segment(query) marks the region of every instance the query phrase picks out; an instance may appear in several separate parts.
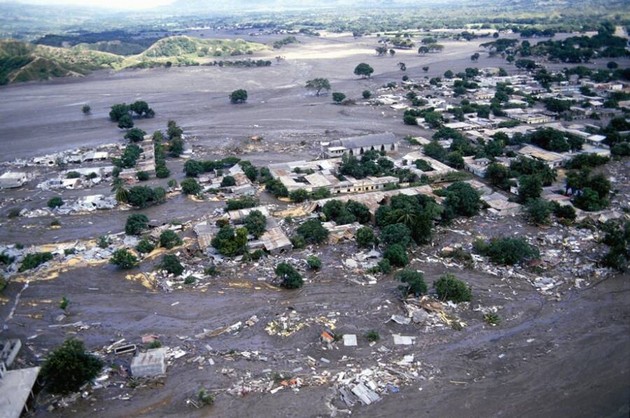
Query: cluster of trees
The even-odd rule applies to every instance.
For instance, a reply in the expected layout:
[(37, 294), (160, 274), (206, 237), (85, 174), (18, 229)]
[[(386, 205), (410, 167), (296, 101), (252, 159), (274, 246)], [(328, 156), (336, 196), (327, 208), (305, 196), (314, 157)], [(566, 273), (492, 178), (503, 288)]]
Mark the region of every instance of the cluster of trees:
[(289, 197), (292, 202), (299, 203), (303, 202), (307, 200), (315, 200), (324, 199), (330, 197), (331, 193), (329, 189), (321, 187), (309, 192), (304, 189), (298, 189), (293, 191), (289, 193)]
[(155, 116), (155, 112), (149, 106), (146, 101), (137, 101), (129, 105), (124, 103), (120, 104), (116, 104), (112, 106), (109, 115), (110, 120), (117, 123), (119, 128), (124, 129), (128, 129), (133, 128), (134, 124), (133, 120), (133, 116), (140, 118), (152, 118)]
[(522, 262), (538, 258), (540, 255), (538, 248), (530, 244), (523, 238), (516, 238), (507, 237), (503, 238), (494, 238), (487, 242), (482, 240), (476, 240), (473, 244), (474, 249), (480, 254), (489, 257), (492, 262), (505, 265), (512, 265), (522, 263)]
[(611, 190), (611, 184), (604, 174), (592, 174), (588, 168), (577, 171), (572, 171), (567, 174), (565, 185), (565, 191), (573, 195), (572, 201), (575, 206), (586, 211), (598, 211), (603, 209), (608, 206), (609, 202), (608, 197)]
[(299, 43), (299, 42), (295, 36), (288, 36), (280, 40), (273, 42), (273, 45), (272, 45), (274, 49), (279, 49), (283, 47), (284, 46), (295, 43)]
[(245, 60), (225, 60), (213, 61), (203, 64), (205, 66), (231, 67), (243, 68), (262, 67), (268, 67), (272, 65), (272, 61), (259, 59), (257, 60), (247, 59)]
[(326, 220), (333, 221), (339, 225), (357, 222), (364, 224), (370, 222), (371, 218), (369, 208), (363, 204), (353, 200), (349, 200), (344, 202), (339, 200), (330, 200), (323, 206), (322, 211), (326, 217)]
[(617, 270), (621, 272), (627, 271), (630, 265), (630, 221), (610, 221), (604, 225), (603, 228), (606, 233), (603, 242), (609, 246), (609, 250), (601, 262), (606, 266)]
[(74, 339), (70, 339), (65, 341), (62, 345), (51, 352), (47, 357), (39, 374), (43, 379), (49, 391), (56, 394), (65, 394), (78, 391), (83, 385), (96, 377), (105, 364), (97, 357), (87, 352), (82, 341)]
[(244, 254), (246, 252), (248, 239), (247, 240), (248, 230), (244, 227), (235, 228), (229, 225), (223, 225), (211, 241), (211, 245), (219, 251), (219, 253), (227, 257), (233, 257)]
[(18, 270), (20, 273), (36, 268), (41, 265), (53, 259), (52, 253), (48, 252), (37, 252), (33, 253), (30, 253), (25, 256)]
[(339, 174), (343, 176), (347, 175), (358, 179), (362, 179), (370, 176), (374, 177), (393, 176), (398, 177), (400, 182), (414, 182), (418, 180), (417, 175), (409, 170), (395, 167), (393, 161), (386, 157), (384, 154), (374, 150), (367, 151), (358, 158), (354, 155), (344, 154), (342, 157), (342, 162), (339, 168)]
[(166, 195), (166, 190), (161, 187), (152, 188), (147, 186), (135, 186), (128, 189), (124, 188), (123, 183), (119, 181), (114, 183), (115, 196), (118, 202), (127, 203), (137, 208), (144, 208), (155, 204), (159, 204), (164, 202)]
[(232, 156), (217, 160), (208, 160), (202, 161), (191, 159), (186, 161), (184, 165), (183, 170), (187, 177), (196, 177), (200, 174), (208, 172), (217, 171), (217, 174), (222, 174), (222, 170), (231, 168), (240, 162), (239, 158)]
[(572, 134), (556, 130), (552, 128), (541, 128), (529, 134), (525, 135), (524, 142), (528, 142), (547, 150), (562, 153), (570, 151), (580, 151), (584, 142), (582, 138)]
[(120, 158), (112, 158), (112, 162), (114, 166), (121, 169), (126, 168), (132, 168), (135, 166), (138, 159), (143, 151), (138, 145), (134, 144), (128, 144), (125, 148)]
[(329, 236), (329, 231), (324, 227), (319, 219), (309, 219), (303, 223), (296, 229), (296, 233), (291, 239), (295, 248), (302, 248), (308, 244), (320, 244), (326, 242)]
[(288, 289), (296, 289), (302, 287), (303, 283), (303, 279), (301, 275), (291, 264), (284, 262), (277, 264), (275, 269), (275, 273), (277, 277), (281, 280), (281, 286)]

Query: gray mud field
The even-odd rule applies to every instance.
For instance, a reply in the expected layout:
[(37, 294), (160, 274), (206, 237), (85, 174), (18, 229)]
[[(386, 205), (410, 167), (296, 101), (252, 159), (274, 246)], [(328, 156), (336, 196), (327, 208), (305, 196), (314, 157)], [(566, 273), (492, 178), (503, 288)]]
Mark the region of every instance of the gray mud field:
[[(433, 244), (413, 250), (411, 267), (423, 271), (429, 285), (444, 273), (453, 273), (473, 287), (473, 301), (452, 311), (467, 325), (459, 331), (447, 326), (403, 325), (390, 321), (391, 316), (405, 314), (393, 275), (381, 277), (375, 285), (362, 286), (353, 281), (363, 275), (343, 264), (358, 251), (352, 242), (291, 252), (290, 257), (301, 260), (316, 252), (325, 263), (320, 272), (303, 271), (307, 284), (298, 291), (284, 291), (270, 284), (275, 257), (244, 265), (229, 262), (220, 275), (198, 286), (167, 291), (150, 289), (107, 264), (64, 270), (48, 281), (36, 276), (10, 284), (0, 299), (1, 338), (22, 338), (21, 366), (35, 365), (68, 337), (79, 337), (90, 350), (98, 351), (120, 339), (140, 345), (142, 335), (156, 334), (164, 346), (182, 349), (184, 356), (169, 359), (166, 378), (129, 383), (126, 373), (132, 356), (107, 356), (111, 371), (102, 385), (64, 407), (49, 408), (50, 396), (41, 392), (29, 417), (208, 417), (306, 417), (347, 416), (349, 411), (334, 388), (339, 373), (349, 374), (368, 369), (388, 369), (404, 382), (404, 374), (414, 374), (413, 379), (390, 389), (376, 404), (351, 408), (353, 417), (626, 417), (630, 410), (630, 281), (627, 274), (604, 278), (584, 277), (585, 285), (577, 286), (568, 275), (566, 284), (549, 293), (541, 292), (525, 279), (435, 260), (440, 248), (454, 244), (470, 245), (476, 233), (488, 236), (566, 234), (556, 226), (540, 232), (513, 217), (494, 218), (483, 215), (437, 232)], [(248, 69), (197, 67), (95, 73), (83, 78), (0, 88), (0, 141), (3, 162), (69, 149), (122, 141), (122, 132), (106, 119), (111, 104), (145, 99), (156, 112), (155, 119), (137, 121), (137, 126), (149, 132), (164, 128), (170, 118), (183, 128), (196, 155), (214, 158), (236, 151), (259, 166), (270, 162), (317, 158), (320, 141), (354, 135), (388, 131), (398, 135), (429, 134), (401, 122), (402, 115), (384, 106), (333, 106), (330, 94), (317, 97), (303, 87), (307, 79), (327, 77), (335, 90), (358, 100), (363, 90), (372, 90), (408, 74), (410, 78), (441, 75), (446, 69), (507, 66), (499, 59), (489, 59), (485, 53), (476, 64), (469, 61), (480, 42), (446, 42), (444, 54), (419, 56), (413, 51), (402, 51), (394, 57), (375, 57), (375, 39), (329, 38), (300, 38), (301, 44), (253, 56), (272, 59), (280, 53), (287, 59), (269, 67)], [(0, 225), (0, 243), (42, 244), (93, 238), (122, 231), (128, 211), (110, 212), (61, 217), (62, 229), (49, 230), (50, 219), (8, 219), (3, 215)], [(175, 220), (187, 223), (223, 206), (221, 202), (195, 202), (179, 196), (159, 206), (143, 210), (156, 225)], [(3, 210), (15, 203), (33, 210), (53, 195), (28, 185), (26, 191), (0, 192)], [(318, 338), (332, 319), (338, 333), (358, 335), (358, 347), (325, 346)], [(270, 335), (265, 329), (270, 322), (296, 312), (305, 326), (289, 336)], [(188, 402), (202, 385), (217, 395), (214, 406), (197, 410)], [(496, 307), (503, 321), (495, 327), (485, 323), (479, 307)], [(357, 79), (351, 72), (362, 60), (376, 69), (372, 79)], [(239, 87), (249, 91), (247, 104), (229, 105), (228, 94)], [(215, 336), (203, 336), (208, 331), (246, 322), (255, 315), (258, 320)], [(415, 345), (393, 345), (393, 334), (415, 336)], [(59, 322), (59, 300), (66, 295), (70, 301), (67, 317)], [(304, 384), (268, 392), (289, 378), (300, 378)], [(167, 161), (175, 179), (182, 180), (181, 162)], [(371, 345), (363, 335), (370, 330), (378, 330), (381, 339)], [(149, 272), (155, 263), (150, 261), (131, 273)], [(93, 114), (84, 117), (80, 106), (89, 102)], [(250, 136), (263, 136), (262, 144), (251, 145)], [(109, 193), (109, 184), (89, 192)], [(397, 69), (400, 60), (408, 65), (406, 74)]]

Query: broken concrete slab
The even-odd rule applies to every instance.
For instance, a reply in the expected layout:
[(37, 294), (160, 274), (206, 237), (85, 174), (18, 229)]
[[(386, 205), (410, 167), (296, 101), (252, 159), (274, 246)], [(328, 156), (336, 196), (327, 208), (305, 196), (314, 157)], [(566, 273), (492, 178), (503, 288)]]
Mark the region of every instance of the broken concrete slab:
[(343, 340), (344, 346), (356, 346), (358, 345), (357, 340), (357, 336), (354, 334), (344, 334), (343, 336)]
[(165, 374), (166, 370), (165, 356), (166, 354), (166, 348), (156, 348), (143, 353), (138, 353), (132, 360), (130, 368), (133, 376), (138, 377), (150, 377)]
[(369, 405), (382, 399), (382, 398), (375, 392), (362, 383), (360, 383), (351, 388), (351, 392), (358, 397), (361, 402), (365, 405)]
[(393, 340), (395, 345), (411, 345), (415, 344), (416, 337), (414, 336), (404, 336), (397, 334), (393, 334)]

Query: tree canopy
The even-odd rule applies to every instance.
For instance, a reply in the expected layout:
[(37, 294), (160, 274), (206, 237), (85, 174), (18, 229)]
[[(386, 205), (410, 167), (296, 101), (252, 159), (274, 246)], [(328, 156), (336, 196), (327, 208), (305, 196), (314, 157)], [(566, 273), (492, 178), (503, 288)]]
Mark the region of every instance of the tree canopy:
[(354, 70), (354, 74), (359, 76), (370, 78), (371, 74), (375, 71), (374, 70), (371, 66), (366, 63), (361, 63), (356, 66)]
[(85, 346), (82, 341), (74, 339), (70, 339), (65, 341), (62, 345), (51, 352), (46, 359), (40, 372), (46, 383), (50, 392), (54, 393), (65, 394), (71, 392), (78, 391), (82, 385), (96, 377), (104, 365), (100, 359), (86, 352)]
[(309, 80), (307, 81), (305, 86), (306, 88), (311, 90), (315, 90), (316, 96), (319, 96), (322, 90), (326, 90), (327, 91), (331, 89), (331, 86), (329, 80), (325, 78), (314, 78), (316, 79)]
[(242, 89), (237, 89), (230, 94), (229, 97), (232, 104), (237, 104), (244, 103), (246, 102), (248, 98), (248, 94), (246, 90)]

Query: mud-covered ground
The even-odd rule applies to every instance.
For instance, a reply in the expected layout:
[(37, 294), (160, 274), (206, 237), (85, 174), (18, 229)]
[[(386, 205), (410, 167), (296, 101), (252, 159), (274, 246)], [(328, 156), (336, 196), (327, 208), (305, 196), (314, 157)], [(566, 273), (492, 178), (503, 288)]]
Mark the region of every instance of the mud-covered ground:
[[(307, 284), (299, 291), (282, 291), (272, 285), (271, 267), (281, 259), (273, 257), (245, 265), (225, 263), (219, 276), (170, 292), (148, 289), (107, 264), (61, 271), (57, 279), (11, 282), (1, 298), (0, 317), (3, 321), (2, 338), (21, 338), (24, 344), (18, 363), (34, 366), (52, 349), (72, 335), (82, 339), (89, 349), (105, 355), (102, 348), (120, 339), (140, 345), (142, 335), (156, 334), (164, 346), (181, 348), (186, 354), (170, 361), (165, 380), (129, 383), (123, 371), (132, 359), (128, 356), (106, 355), (115, 368), (101, 386), (65, 407), (48, 410), (51, 398), (43, 392), (30, 416), (152, 416), (213, 416), (230, 417), (347, 415), (333, 379), (367, 369), (387, 368), (414, 375), (391, 390), (377, 404), (353, 407), (353, 416), (580, 416), (627, 417), (630, 392), (630, 282), (627, 275), (573, 277), (574, 258), (542, 273), (558, 278), (558, 286), (545, 293), (531, 284), (537, 274), (525, 269), (492, 271), (484, 260), (467, 269), (439, 256), (441, 248), (458, 244), (468, 249), (474, 236), (524, 235), (533, 240), (555, 235), (585, 239), (558, 225), (541, 231), (528, 225), (519, 217), (495, 218), (482, 215), (438, 231), (433, 245), (414, 249), (412, 267), (422, 270), (429, 284), (448, 271), (471, 284), (474, 300), (448, 311), (468, 325), (458, 331), (438, 321), (430, 325), (398, 324), (389, 320), (393, 314), (406, 314), (393, 276), (381, 277), (375, 285), (361, 286), (352, 281), (364, 275), (343, 263), (358, 252), (353, 242), (293, 252), (290, 256), (300, 261), (317, 252), (325, 263), (318, 273), (303, 271)], [(302, 87), (308, 78), (329, 77), (333, 88), (353, 98), (403, 76), (396, 63), (405, 61), (409, 77), (440, 76), (445, 70), (506, 65), (499, 59), (482, 58), (473, 64), (468, 57), (479, 48), (474, 42), (447, 42), (444, 54), (420, 57), (412, 51), (397, 53), (395, 57), (374, 57), (375, 39), (329, 38), (300, 38), (303, 43), (267, 53), (270, 58), (281, 53), (287, 59), (268, 68), (238, 69), (199, 67), (97, 73), (78, 80), (11, 86), (0, 89), (0, 138), (4, 161), (122, 140), (122, 133), (106, 118), (111, 104), (144, 99), (156, 110), (157, 118), (136, 123), (148, 132), (164, 128), (168, 119), (176, 120), (185, 130), (197, 155), (217, 156), (238, 149), (256, 165), (285, 160), (313, 158), (318, 154), (318, 141), (358, 134), (387, 131), (400, 135), (424, 133), (401, 123), (401, 114), (386, 107), (332, 105), (330, 95), (316, 97)], [(91, 238), (122, 231), (128, 212), (117, 210), (60, 217), (61, 229), (48, 229), (51, 219), (3, 219), (0, 224), (1, 243), (40, 244)], [(165, 204), (144, 210), (155, 223), (195, 220), (222, 205), (218, 202), (195, 202), (178, 196)], [(41, 208), (50, 194), (35, 191), (32, 183), (27, 191), (0, 192), (3, 210), (14, 207)], [(288, 337), (267, 334), (266, 324), (295, 311), (308, 326)], [(319, 334), (333, 319), (336, 332), (358, 335), (358, 347), (345, 347), (339, 341), (331, 349), (320, 343)], [(215, 406), (198, 410), (186, 403), (202, 385), (216, 394)], [(267, 390), (280, 386), (278, 376), (299, 377), (304, 382), (299, 389), (286, 388), (272, 394)], [(358, 61), (372, 64), (376, 74), (369, 80), (356, 79), (352, 72)], [(248, 104), (230, 106), (227, 95), (238, 87), (249, 90)], [(215, 337), (198, 335), (253, 318), (259, 320)], [(598, 256), (605, 248), (590, 241), (584, 245), (583, 261)], [(495, 308), (502, 322), (494, 328), (483, 321), (483, 309)], [(416, 336), (414, 346), (394, 346), (392, 334)], [(105, 184), (94, 190), (64, 192), (64, 196), (109, 192)], [(65, 296), (70, 300), (67, 317), (60, 319), (59, 301)], [(377, 330), (381, 339), (371, 346), (363, 335), (370, 330)], [(168, 161), (169, 169), (181, 180), (181, 163)], [(84, 116), (79, 108), (86, 102), (92, 106), (92, 115)], [(261, 134), (264, 143), (252, 145), (248, 137)], [(154, 264), (146, 262), (140, 270), (149, 271)], [(412, 364), (399, 363), (413, 353)], [(615, 169), (625, 171), (629, 167), (621, 163)], [(420, 68), (430, 65), (427, 75)]]

